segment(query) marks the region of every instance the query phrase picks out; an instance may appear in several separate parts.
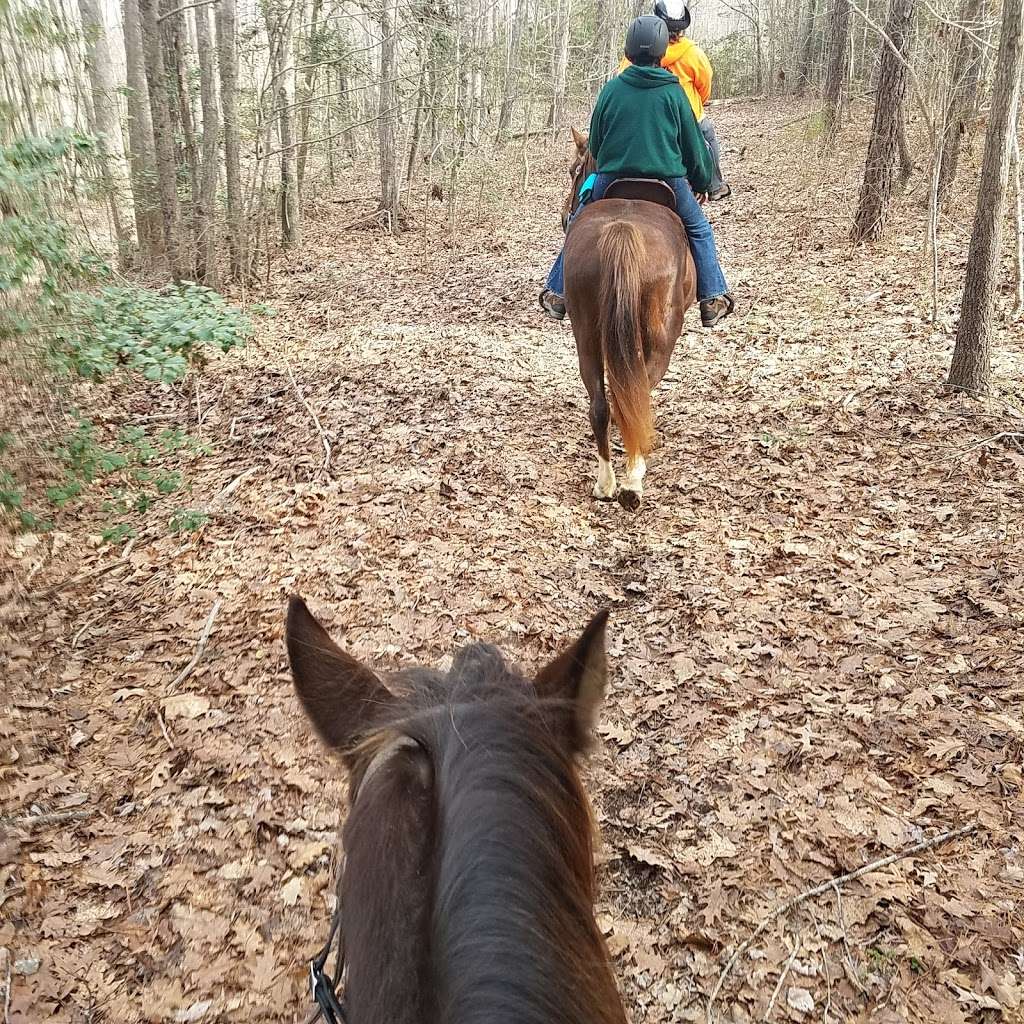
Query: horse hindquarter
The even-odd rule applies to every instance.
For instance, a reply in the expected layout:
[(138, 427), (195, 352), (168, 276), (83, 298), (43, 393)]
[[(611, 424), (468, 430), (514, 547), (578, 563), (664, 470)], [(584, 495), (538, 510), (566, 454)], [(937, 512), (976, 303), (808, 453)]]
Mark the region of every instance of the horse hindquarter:
[(644, 455), (650, 450), (653, 434), (650, 389), (662, 379), (681, 327), (683, 314), (694, 298), (693, 268), (682, 227), (674, 213), (648, 202), (605, 200), (584, 211), (575, 221), (566, 244), (566, 298), (579, 355), (581, 372), (591, 400), (591, 418), (599, 448), (599, 479), (595, 495), (610, 498), (606, 477), (614, 482), (608, 463), (606, 428), (600, 429), (600, 416), (594, 416), (604, 405), (604, 377), (611, 395), (613, 415), (622, 435), (627, 455), (627, 477), (619, 497), (623, 504), (634, 509), (639, 503), (645, 466)]

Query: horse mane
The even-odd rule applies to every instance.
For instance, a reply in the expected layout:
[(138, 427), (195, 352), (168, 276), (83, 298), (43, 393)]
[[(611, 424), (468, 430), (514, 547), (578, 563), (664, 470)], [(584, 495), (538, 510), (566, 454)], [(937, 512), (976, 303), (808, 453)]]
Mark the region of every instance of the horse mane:
[[(430, 762), (431, 824), (421, 829), (420, 844), (431, 843), (429, 878), (419, 882), (433, 894), (425, 925), (426, 961), (421, 967), (423, 986), (433, 988), (426, 1003), (436, 1021), (463, 1024), (623, 1024), (622, 1010), (604, 945), (593, 919), (594, 884), (591, 813), (572, 756), (557, 731), (564, 726), (567, 709), (557, 701), (540, 701), (527, 681), (508, 667), (500, 652), (484, 643), (460, 650), (447, 677), (427, 671), (401, 674), (413, 693), (383, 730), (413, 738)], [(395, 924), (409, 929), (408, 919)]]

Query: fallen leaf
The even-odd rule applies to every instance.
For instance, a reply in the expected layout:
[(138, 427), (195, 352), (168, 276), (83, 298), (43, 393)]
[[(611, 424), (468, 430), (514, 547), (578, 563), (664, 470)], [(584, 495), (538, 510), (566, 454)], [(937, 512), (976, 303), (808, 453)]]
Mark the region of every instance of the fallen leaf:
[(302, 891), (302, 878), (299, 876), (294, 876), (280, 889), (280, 899), (287, 907), (295, 906), (298, 901)]
[(204, 714), (210, 710), (211, 702), (207, 697), (195, 694), (181, 694), (165, 698), (162, 702), (165, 717), (170, 720), (182, 718), (187, 719), (194, 719)]
[(796, 986), (792, 986), (787, 989), (787, 1002), (790, 1007), (800, 1013), (809, 1013), (813, 1012), (815, 1005), (812, 994), (807, 990)]

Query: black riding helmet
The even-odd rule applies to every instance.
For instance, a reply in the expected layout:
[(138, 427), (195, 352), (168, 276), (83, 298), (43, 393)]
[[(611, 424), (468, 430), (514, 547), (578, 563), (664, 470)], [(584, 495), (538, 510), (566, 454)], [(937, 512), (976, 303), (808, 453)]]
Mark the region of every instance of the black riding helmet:
[(670, 33), (674, 35), (685, 31), (689, 28), (691, 21), (689, 6), (684, 0), (656, 0), (653, 13), (665, 23)]
[(664, 21), (656, 16), (647, 15), (636, 18), (628, 29), (625, 44), (625, 56), (632, 64), (642, 66), (657, 66), (666, 52), (669, 40), (669, 31)]

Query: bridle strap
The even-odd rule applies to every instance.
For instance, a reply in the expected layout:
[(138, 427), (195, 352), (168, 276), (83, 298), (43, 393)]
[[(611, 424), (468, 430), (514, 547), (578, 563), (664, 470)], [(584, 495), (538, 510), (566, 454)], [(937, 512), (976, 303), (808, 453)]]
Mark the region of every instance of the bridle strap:
[[(344, 1004), (336, 991), (343, 978), (345, 964), (343, 935), (341, 930), (342, 910), (340, 901), (332, 917), (326, 942), (319, 952), (309, 963), (309, 981), (312, 998), (316, 1006), (303, 1024), (312, 1024), (322, 1018), (325, 1024), (348, 1024), (348, 1017)], [(370, 761), (352, 801), (353, 808), (363, 788), (391, 756), (399, 749), (420, 746), (412, 737), (399, 735), (381, 747)], [(328, 971), (326, 965), (336, 938), (338, 949), (333, 978)]]
[[(309, 963), (309, 976), (311, 995), (317, 1009), (306, 1019), (306, 1024), (310, 1024), (322, 1018), (326, 1024), (347, 1024), (348, 1018), (343, 1004), (337, 995), (336, 988), (342, 977), (344, 960), (342, 942), (340, 933), (341, 917), (341, 909), (340, 904), (333, 916), (327, 939), (321, 950)], [(336, 976), (332, 978), (325, 967), (336, 937), (338, 941), (338, 956), (336, 962)]]

